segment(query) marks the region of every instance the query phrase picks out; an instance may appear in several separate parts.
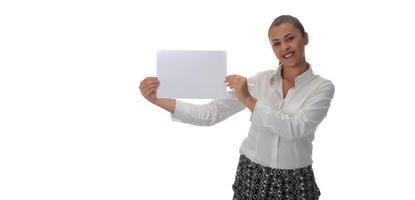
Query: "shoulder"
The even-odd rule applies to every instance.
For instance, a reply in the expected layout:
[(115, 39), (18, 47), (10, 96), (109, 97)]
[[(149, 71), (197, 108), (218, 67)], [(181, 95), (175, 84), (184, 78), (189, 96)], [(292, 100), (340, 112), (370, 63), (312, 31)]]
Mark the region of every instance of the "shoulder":
[(257, 72), (256, 76), (264, 77), (265, 76), (270, 76), (275, 75), (276, 71), (277, 70), (267, 70), (263, 71)]
[(314, 75), (313, 79), (323, 85), (330, 85), (334, 86), (333, 82), (332, 81), (317, 74), (314, 74)]
[(248, 81), (248, 89), (251, 94), (255, 97), (258, 98), (258, 96), (264, 88), (266, 88), (270, 86), (270, 83), (274, 73), (275, 75), (275, 70), (265, 70), (267, 71), (262, 71), (258, 72), (254, 75), (249, 77), (247, 81)]
[(334, 83), (330, 80), (319, 75), (314, 74), (313, 81), (318, 87), (317, 91), (327, 91), (331, 93), (334, 93), (335, 89), (335, 87)]
[(267, 80), (273, 77), (275, 74), (276, 73), (275, 70), (267, 70), (258, 72), (254, 75), (249, 77), (249, 80), (252, 82), (257, 82), (259, 80)]

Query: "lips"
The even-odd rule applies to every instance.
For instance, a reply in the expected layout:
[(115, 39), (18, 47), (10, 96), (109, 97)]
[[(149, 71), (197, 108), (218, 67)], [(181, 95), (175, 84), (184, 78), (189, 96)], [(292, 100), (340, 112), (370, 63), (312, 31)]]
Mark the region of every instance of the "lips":
[(285, 53), (281, 56), (285, 59), (289, 59), (293, 57), (295, 53), (294, 51), (290, 51)]

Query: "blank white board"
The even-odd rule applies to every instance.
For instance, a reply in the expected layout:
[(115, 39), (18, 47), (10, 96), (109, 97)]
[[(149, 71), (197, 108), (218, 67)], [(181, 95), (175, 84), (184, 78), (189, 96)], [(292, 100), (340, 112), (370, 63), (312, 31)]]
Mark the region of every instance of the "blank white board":
[(226, 78), (226, 51), (208, 51), (168, 50), (161, 50), (157, 52), (157, 76), (160, 82), (160, 85), (157, 92), (158, 98), (182, 98), (205, 99), (219, 99), (225, 97), (226, 91), (225, 76)]

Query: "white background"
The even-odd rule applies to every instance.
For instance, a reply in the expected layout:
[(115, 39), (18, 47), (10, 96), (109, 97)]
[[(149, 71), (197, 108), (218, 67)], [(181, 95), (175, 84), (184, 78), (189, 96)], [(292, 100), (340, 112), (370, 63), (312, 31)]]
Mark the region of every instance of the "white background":
[(413, 49), (415, 44), (413, 20), (415, 15), (409, 1), (253, 1), (100, 1), (84, 0), (62, 1), (4, 1), (0, 2), (0, 199), (193, 199), (232, 199), (232, 188), (239, 154), (239, 145), (247, 135), (250, 114), (246, 110), (213, 127), (199, 127), (172, 122), (168, 113), (144, 100), (138, 91), (139, 82), (146, 76), (154, 76), (156, 71), (156, 49), (228, 50), (228, 74), (237, 73), (248, 77), (259, 71), (275, 68), (277, 63), (267, 39), (267, 30), (273, 19), (282, 14), (290, 14), (300, 18), (310, 36), (310, 42), (306, 50), (307, 59), (313, 66), (314, 72), (333, 81), (336, 86), (336, 92), (329, 114), (317, 130), (313, 154), (315, 175), (322, 194), (321, 199), (413, 199), (414, 173), (414, 135), (413, 120), (414, 106)]

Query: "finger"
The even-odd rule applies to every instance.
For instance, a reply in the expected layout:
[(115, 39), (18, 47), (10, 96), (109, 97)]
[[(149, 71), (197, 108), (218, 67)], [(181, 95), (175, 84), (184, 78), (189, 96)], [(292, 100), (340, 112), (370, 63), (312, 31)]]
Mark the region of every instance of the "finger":
[(156, 91), (154, 90), (149, 90), (145, 92), (146, 96), (147, 97), (148, 97), (152, 94), (154, 93), (155, 95)]
[(145, 78), (142, 82), (141, 80), (140, 86), (144, 86), (151, 83), (158, 82), (159, 82), (158, 78), (156, 77), (149, 77)]
[(143, 95), (145, 95), (151, 91), (154, 90), (155, 87), (148, 87), (144, 88), (140, 90)]
[(149, 79), (145, 81), (144, 84), (145, 85), (150, 84), (159, 83), (159, 80), (155, 79)]
[(149, 86), (147, 85), (158, 84), (161, 83), (157, 80), (152, 80), (144, 82), (141, 86), (144, 87)]
[(237, 75), (234, 74), (226, 76), (226, 80), (230, 80), (235, 78), (235, 76)]
[(236, 82), (241, 80), (241, 76), (237, 75), (234, 75), (231, 79), (235, 82)]
[(152, 92), (156, 92), (158, 88), (158, 86), (153, 86), (155, 87), (151, 87), (144, 89), (140, 90), (140, 91), (143, 95), (147, 95), (147, 94)]
[(226, 77), (226, 79), (228, 82), (232, 82), (236, 80), (237, 76), (238, 75), (230, 75)]
[(153, 93), (146, 93), (143, 95), (146, 99), (150, 99), (150, 98), (152, 94)]
[(145, 80), (158, 80), (158, 77), (146, 77)]
[(156, 82), (148, 83), (144, 82), (140, 84), (139, 87), (140, 90), (143, 90), (147, 88), (153, 86), (151, 85), (160, 84), (158, 83), (154, 83)]
[(145, 91), (146, 91), (150, 88), (156, 86), (154, 85), (148, 85), (140, 87), (140, 91), (144, 92)]
[(148, 96), (153, 93), (155, 93), (157, 91), (157, 87), (151, 87), (153, 88), (148, 88), (148, 89), (143, 91), (143, 93), (147, 96)]
[(156, 88), (160, 85), (158, 83), (155, 83), (147, 85), (146, 86), (141, 89), (143, 90), (147, 90), (151, 88)]
[(144, 78), (141, 82), (141, 83), (145, 83), (145, 82), (154, 80), (158, 80), (158, 78), (156, 77), (148, 77)]
[(236, 74), (230, 74), (232, 75), (228, 75), (227, 77), (232, 78), (236, 76)]

